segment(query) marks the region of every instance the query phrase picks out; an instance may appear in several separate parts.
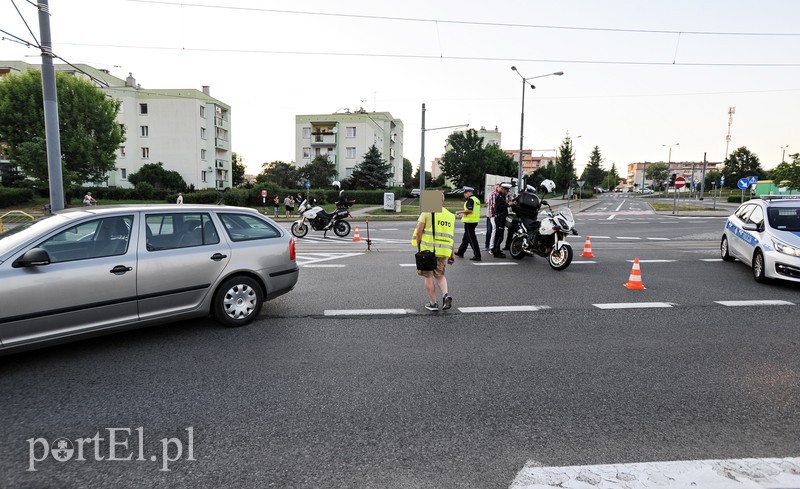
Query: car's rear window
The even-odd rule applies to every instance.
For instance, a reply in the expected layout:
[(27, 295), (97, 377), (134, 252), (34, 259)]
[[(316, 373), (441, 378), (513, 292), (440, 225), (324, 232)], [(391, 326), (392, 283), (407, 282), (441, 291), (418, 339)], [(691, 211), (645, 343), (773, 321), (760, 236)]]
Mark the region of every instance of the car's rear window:
[(800, 232), (800, 206), (796, 207), (770, 207), (767, 213), (770, 226), (775, 229), (784, 231), (795, 232)]
[(232, 241), (242, 241), (260, 239), (267, 239), (281, 236), (280, 230), (265, 220), (253, 215), (229, 213), (219, 213), (218, 215), (224, 226), (228, 235)]

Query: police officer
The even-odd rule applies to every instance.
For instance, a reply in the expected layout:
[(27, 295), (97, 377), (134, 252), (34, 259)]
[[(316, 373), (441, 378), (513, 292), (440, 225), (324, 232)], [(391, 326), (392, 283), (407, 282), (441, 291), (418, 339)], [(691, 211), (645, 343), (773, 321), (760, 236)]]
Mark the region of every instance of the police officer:
[(412, 244), (416, 249), (433, 251), (437, 258), (437, 265), (435, 270), (429, 271), (417, 270), (418, 275), (424, 277), (424, 285), (429, 301), (424, 306), (427, 310), (439, 312), (439, 308), (435, 291), (436, 284), (442, 293), (442, 311), (452, 308), (452, 298), (448, 292), (448, 286), (445, 274), (445, 265), (454, 263), (453, 247), (455, 228), (455, 215), (443, 207), (441, 212), (432, 213), (428, 212), (421, 213), (412, 238)]
[(507, 196), (512, 185), (509, 183), (502, 183), (495, 201), (495, 221), (496, 229), (494, 242), (491, 252), (494, 257), (499, 258), (506, 258), (506, 255), (500, 250), (504, 235), (506, 218), (508, 214), (508, 209)]
[(461, 243), (455, 255), (456, 256), (463, 258), (467, 247), (471, 247), (473, 251), (473, 255), (470, 261), (481, 261), (481, 256), (480, 247), (476, 235), (476, 229), (480, 221), (480, 200), (474, 196), (474, 188), (466, 186), (463, 189), (465, 199), (464, 209), (456, 212), (456, 215), (460, 215), (464, 226), (464, 235)]

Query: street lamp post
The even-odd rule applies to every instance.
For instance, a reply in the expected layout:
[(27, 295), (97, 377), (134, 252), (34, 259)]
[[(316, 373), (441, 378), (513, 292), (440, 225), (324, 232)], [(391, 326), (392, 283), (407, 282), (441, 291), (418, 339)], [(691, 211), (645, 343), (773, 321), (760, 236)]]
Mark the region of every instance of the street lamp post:
[(781, 147), (782, 151), (782, 163), (785, 163), (785, 156), (786, 148), (789, 146), (787, 145)]
[(425, 117), (426, 107), (424, 102), (422, 105), (421, 135), (421, 150), (420, 165), (419, 169), (420, 173), (420, 193), (425, 189), (425, 133), (428, 131), (451, 128), (464, 127), (469, 127), (469, 124), (464, 124), (432, 128), (425, 128)]
[(670, 144), (665, 144), (661, 146), (664, 147), (668, 147), (669, 151), (668, 152), (668, 172), (671, 172), (671, 151), (673, 146), (676, 146), (680, 144), (679, 141), (678, 143)]
[(517, 70), (516, 66), (512, 66), (511, 69), (516, 72), (522, 80), (522, 96), (521, 117), (519, 162), (517, 186), (518, 191), (521, 189), (523, 177), (523, 152), (524, 130), (524, 118), (525, 90), (526, 84), (530, 85), (531, 89), (535, 89), (534, 85), (528, 82), (528, 80), (550, 76), (561, 76), (565, 73), (561, 71), (532, 77), (525, 77)]

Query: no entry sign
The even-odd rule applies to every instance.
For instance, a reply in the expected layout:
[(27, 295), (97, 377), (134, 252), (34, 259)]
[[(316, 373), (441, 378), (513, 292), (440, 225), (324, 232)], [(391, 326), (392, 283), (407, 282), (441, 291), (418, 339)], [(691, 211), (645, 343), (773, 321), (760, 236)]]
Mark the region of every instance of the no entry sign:
[(682, 176), (678, 176), (675, 180), (674, 185), (676, 189), (680, 189), (684, 187), (686, 183), (686, 179)]

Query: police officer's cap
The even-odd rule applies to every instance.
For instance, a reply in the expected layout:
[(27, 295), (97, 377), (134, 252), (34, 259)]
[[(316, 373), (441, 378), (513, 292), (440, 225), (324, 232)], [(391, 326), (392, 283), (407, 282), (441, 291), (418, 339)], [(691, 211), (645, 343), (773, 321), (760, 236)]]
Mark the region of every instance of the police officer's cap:
[(474, 193), (474, 187), (464, 186), (462, 190), (463, 190), (464, 194), (465, 193), (469, 192)]
[(513, 187), (511, 183), (503, 183), (502, 182), (501, 187), (507, 189), (511, 189)]

